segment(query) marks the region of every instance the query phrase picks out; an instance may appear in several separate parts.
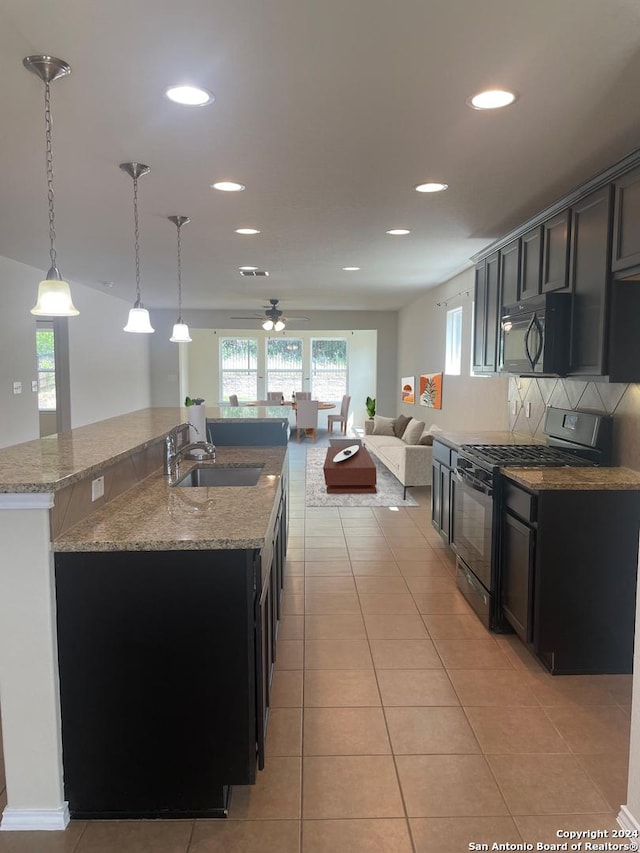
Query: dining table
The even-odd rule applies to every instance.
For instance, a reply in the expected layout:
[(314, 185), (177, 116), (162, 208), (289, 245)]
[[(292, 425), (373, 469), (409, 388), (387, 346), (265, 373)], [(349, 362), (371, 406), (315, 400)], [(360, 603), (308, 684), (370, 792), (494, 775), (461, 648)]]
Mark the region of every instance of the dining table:
[[(286, 400), (282, 403), (277, 401), (269, 400), (271, 401), (257, 401), (245, 403), (241, 403), (241, 406), (256, 407), (280, 407), (284, 406), (296, 410), (296, 402)], [(336, 403), (318, 401), (318, 411), (335, 409), (337, 405)]]

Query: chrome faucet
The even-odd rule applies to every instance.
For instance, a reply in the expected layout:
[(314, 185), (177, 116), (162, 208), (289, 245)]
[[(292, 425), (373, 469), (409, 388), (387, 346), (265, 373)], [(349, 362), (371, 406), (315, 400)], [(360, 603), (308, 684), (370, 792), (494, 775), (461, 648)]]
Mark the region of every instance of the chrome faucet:
[(203, 441), (190, 442), (178, 450), (175, 449), (175, 440), (171, 441), (173, 435), (169, 434), (166, 440), (166, 452), (165, 473), (170, 477), (175, 477), (178, 471), (180, 463), (184, 455), (189, 452), (195, 450), (201, 450), (209, 461), (215, 462), (216, 454), (216, 446), (209, 442)]

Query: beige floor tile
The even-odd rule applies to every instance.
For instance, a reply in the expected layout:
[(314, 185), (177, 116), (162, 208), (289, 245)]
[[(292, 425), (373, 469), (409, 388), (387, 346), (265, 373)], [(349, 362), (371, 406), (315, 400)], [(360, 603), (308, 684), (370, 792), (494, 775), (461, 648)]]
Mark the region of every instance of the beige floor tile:
[(304, 575), (305, 571), (305, 565), (304, 560), (292, 561), (287, 558), (285, 568), (285, 576), (296, 575)]
[(477, 617), (471, 614), (460, 615), (450, 614), (442, 615), (432, 614), (428, 615), (424, 614), (423, 619), (431, 637), (435, 639), (485, 639), (490, 635)]
[(373, 670), (314, 670), (305, 672), (304, 679), (304, 707), (366, 707), (379, 706), (381, 702), (376, 678)]
[(400, 594), (360, 593), (359, 595), (362, 611), (366, 615), (370, 614), (383, 615), (396, 615), (413, 614), (417, 615), (418, 611), (412, 597), (409, 593)]
[(425, 639), (429, 637), (421, 617), (414, 615), (381, 615), (367, 614), (364, 618), (367, 634), (370, 639)]
[(268, 721), (266, 744), (266, 757), (300, 756), (302, 752), (302, 708), (271, 708)]
[(400, 575), (393, 577), (379, 577), (373, 576), (355, 578), (358, 594), (405, 595), (409, 594), (409, 589), (406, 583)]
[(393, 760), (390, 756), (309, 756), (304, 759), (303, 814), (305, 819), (403, 817), (404, 813)]
[(306, 579), (305, 590), (307, 594), (326, 593), (335, 593), (352, 592), (356, 591), (356, 587), (354, 579), (351, 575), (347, 576), (308, 576)]
[(295, 708), (302, 707), (303, 687), (303, 674), (302, 670), (279, 670), (274, 672), (271, 687), (270, 700), (272, 709), (279, 708)]
[(411, 577), (407, 579), (407, 584), (411, 593), (416, 594), (434, 594), (455, 593), (457, 590), (454, 579), (446, 577), (426, 577)]
[(463, 706), (525, 706), (540, 707), (532, 690), (529, 674), (514, 670), (490, 670), (478, 669), (474, 670), (450, 669), (448, 674)]
[(389, 754), (391, 750), (382, 709), (378, 708), (306, 708), (304, 714), (304, 755), (366, 755)]
[(305, 622), (305, 617), (301, 615), (290, 615), (281, 617), (278, 626), (278, 640), (299, 640), (304, 638)]
[(478, 743), (462, 709), (455, 707), (385, 707), (385, 714), (394, 754), (470, 754), (481, 752)]
[(240, 820), (298, 820), (301, 815), (301, 759), (297, 757), (273, 757), (265, 765), (265, 769), (258, 774), (256, 784), (245, 786), (234, 786), (228, 818)]
[(197, 821), (195, 827), (189, 853), (254, 853), (258, 850), (262, 853), (300, 853), (300, 822), (296, 820), (253, 820), (249, 821), (221, 820), (213, 821)]
[(339, 515), (341, 519), (350, 518), (359, 518), (374, 519), (375, 517), (372, 507), (339, 507)]
[(335, 531), (331, 534), (327, 535), (318, 535), (316, 530), (307, 531), (304, 540), (304, 549), (315, 549), (336, 548), (343, 550), (345, 546), (345, 537), (341, 530), (337, 535)]
[(512, 663), (513, 667), (520, 670), (540, 675), (548, 673), (541, 661), (514, 635), (496, 635), (496, 641)]
[(416, 853), (461, 853), (470, 849), (470, 843), (487, 844), (489, 851), (493, 843), (521, 843), (521, 838), (511, 817), (466, 817), (444, 818), (414, 818), (409, 820)]
[[(524, 841), (533, 844), (556, 844), (560, 843), (557, 833), (559, 829), (571, 831), (602, 830), (619, 830), (620, 828), (615, 819), (615, 815), (608, 812), (597, 814), (568, 814), (515, 816), (514, 820)], [(608, 839), (596, 839), (592, 843), (602, 843)]]
[(305, 604), (304, 595), (292, 595), (284, 593), (281, 598), (281, 612), (283, 616), (296, 615), (304, 615), (305, 609)]
[(414, 577), (432, 577), (451, 578), (452, 574), (450, 570), (437, 555), (431, 554), (421, 561), (412, 561), (398, 560), (397, 563), (401, 573), (405, 578)]
[(401, 786), (409, 817), (499, 816), (508, 814), (507, 808), (484, 757), (480, 755), (404, 755), (396, 757)]
[(355, 592), (344, 592), (342, 593), (307, 593), (305, 597), (306, 614), (361, 614), (359, 598)]
[(421, 669), (442, 668), (442, 662), (431, 640), (423, 639), (412, 640), (408, 639), (395, 640), (381, 639), (369, 641), (375, 669)]
[[(185, 853), (193, 828), (192, 821), (174, 821), (154, 820), (152, 821), (89, 821), (74, 853), (119, 853), (123, 851), (135, 850), (141, 853)], [(44, 851), (55, 851), (56, 847), (45, 846), (47, 840), (43, 838), (42, 845), (31, 849), (28, 853), (40, 853)], [(47, 833), (48, 836), (60, 836), (62, 833)], [(37, 833), (44, 837), (46, 833)]]
[[(633, 675), (607, 675), (603, 677), (608, 685), (610, 692), (620, 705), (630, 705), (632, 697)], [(599, 680), (601, 677), (595, 677)]]
[(334, 615), (310, 614), (305, 618), (305, 635), (308, 640), (332, 639), (336, 640), (347, 639), (367, 639), (366, 631), (363, 617), (359, 614), (338, 614)]
[(344, 531), (347, 532), (350, 530), (372, 530), (379, 533), (380, 528), (377, 520), (373, 515), (367, 518), (359, 517), (353, 517), (343, 516), (341, 519), (341, 523)]
[(403, 819), (383, 818), (381, 819), (324, 820), (303, 821), (303, 853), (413, 853), (406, 821)]
[(305, 645), (305, 670), (335, 669), (361, 670), (373, 667), (368, 639), (332, 639), (324, 640), (306, 640)]
[(350, 550), (361, 547), (370, 548), (376, 545), (387, 545), (387, 539), (382, 531), (370, 529), (361, 530), (357, 528), (347, 528), (344, 532), (345, 539)]
[(446, 674), (443, 670), (430, 669), (432, 670), (376, 670), (383, 706), (459, 706), (459, 701)]
[(618, 813), (620, 806), (627, 802), (627, 793), (629, 758), (629, 752), (620, 753), (608, 752), (604, 754), (582, 754), (577, 756), (579, 763), (587, 773), (605, 799), (611, 809)]
[(352, 573), (356, 577), (400, 577), (400, 572), (397, 565), (394, 561), (373, 560), (365, 561), (359, 559), (357, 555), (354, 555), (351, 562)]
[(572, 751), (578, 753), (592, 753), (629, 752), (630, 721), (619, 707), (611, 705), (590, 705), (588, 706), (554, 706), (545, 708), (547, 715), (568, 743)]
[(394, 557), (397, 561), (413, 561), (417, 562), (426, 561), (426, 558), (430, 556), (429, 552), (430, 550), (428, 545), (424, 542), (420, 545), (412, 546), (392, 545), (391, 547)]
[(283, 590), (283, 594), (290, 594), (297, 595), (304, 594), (305, 588), (305, 580), (304, 575), (287, 575), (284, 581)]
[(307, 579), (314, 576), (351, 576), (352, 574), (350, 561), (345, 558), (337, 560), (330, 560), (310, 561), (306, 562), (304, 570)]
[(305, 560), (304, 548), (299, 548), (287, 547), (287, 560), (291, 562), (300, 562)]
[(437, 614), (473, 614), (472, 610), (462, 595), (456, 591), (449, 593), (420, 593), (414, 594), (414, 599), (420, 613), (424, 615)]
[(350, 551), (350, 557), (362, 561), (374, 560), (381, 561), (395, 561), (391, 551), (387, 546), (377, 545), (366, 547), (359, 547)]
[(307, 521), (316, 519), (320, 520), (333, 519), (338, 520), (340, 517), (339, 509), (335, 507), (306, 507), (306, 515)]
[(483, 752), (494, 754), (517, 753), (569, 753), (569, 746), (550, 722), (542, 708), (538, 707), (493, 707), (467, 707), (466, 712), (470, 723), (481, 745)]
[(605, 676), (552, 676), (548, 672), (535, 673), (532, 683), (534, 691), (539, 702), (544, 706), (563, 705), (612, 705), (617, 704), (617, 697), (610, 688), (610, 683)]
[(447, 669), (513, 669), (512, 664), (493, 639), (435, 639), (434, 643)]
[(349, 555), (345, 544), (343, 547), (319, 547), (311, 548), (305, 547), (304, 552), (304, 557), (305, 561), (324, 561), (338, 559), (347, 559)]
[(512, 815), (529, 815), (606, 812), (608, 808), (606, 802), (573, 755), (531, 754), (527, 755), (488, 755), (487, 759), (508, 805)]
[(303, 668), (304, 640), (279, 640), (276, 649), (276, 659), (275, 666), (276, 670), (299, 670)]
[[(82, 821), (72, 821), (64, 832), (41, 831), (37, 832), (0, 832), (0, 853), (74, 853), (77, 848), (78, 842), (86, 827), (86, 823)], [(121, 848), (113, 846), (105, 848), (109, 853), (122, 850)], [(89, 847), (85, 849), (85, 853), (92, 853), (101, 849)], [(182, 853), (186, 848), (178, 847), (176, 853)], [(4, 808), (6, 802), (1, 799), (0, 805)]]

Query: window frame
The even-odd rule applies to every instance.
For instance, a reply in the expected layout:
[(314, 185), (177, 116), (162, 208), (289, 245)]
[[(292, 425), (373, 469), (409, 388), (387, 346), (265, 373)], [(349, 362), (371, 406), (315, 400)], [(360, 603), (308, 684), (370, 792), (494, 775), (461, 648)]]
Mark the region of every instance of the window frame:
[[(221, 398), (226, 398), (231, 394), (235, 393), (244, 398), (244, 394), (240, 393), (236, 390), (227, 392), (225, 389), (225, 374), (245, 375), (248, 377), (254, 376), (254, 380), (255, 395), (248, 399), (257, 399), (258, 390), (260, 355), (259, 338), (249, 335), (225, 335), (220, 337), (219, 342), (219, 385)], [(251, 356), (250, 347), (247, 348), (248, 364), (247, 368), (235, 368), (233, 369), (225, 368), (224, 363), (223, 348), (224, 342), (229, 340), (234, 341), (246, 341), (253, 344), (255, 349), (255, 367), (250, 367), (250, 362)]]
[[(322, 399), (316, 392), (315, 387), (315, 376), (324, 373), (344, 373), (344, 392), (337, 397), (329, 398), (326, 402), (337, 402), (341, 401), (343, 396), (348, 394), (349, 384), (349, 338), (342, 336), (319, 336), (309, 338), (309, 376), (311, 395), (313, 399)], [(314, 370), (314, 344), (321, 341), (334, 341), (344, 343), (345, 347), (345, 367), (322, 370)]]
[(445, 327), (445, 367), (444, 371), (445, 375), (461, 375), (462, 361), (463, 310), (462, 306), (458, 306), (454, 308), (447, 309)]

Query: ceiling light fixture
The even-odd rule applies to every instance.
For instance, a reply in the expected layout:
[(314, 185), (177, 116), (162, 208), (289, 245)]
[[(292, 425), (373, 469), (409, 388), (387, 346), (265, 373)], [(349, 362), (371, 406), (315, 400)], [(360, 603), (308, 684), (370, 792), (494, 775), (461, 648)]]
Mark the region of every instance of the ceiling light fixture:
[(181, 343), (191, 342), (188, 325), (183, 322), (182, 313), (182, 288), (181, 265), (181, 227), (191, 221), (189, 217), (176, 215), (167, 218), (177, 226), (177, 260), (178, 282), (178, 317), (177, 321), (174, 325), (170, 341)]
[(46, 150), (46, 170), (48, 191), (50, 256), (51, 265), (44, 280), (39, 283), (37, 304), (31, 309), (31, 313), (37, 316), (76, 316), (80, 313), (73, 304), (69, 284), (63, 280), (56, 264), (55, 231), (54, 222), (55, 217), (54, 202), (52, 150), (52, 123), (50, 101), (50, 82), (71, 73), (71, 67), (62, 60), (46, 55), (32, 55), (23, 59), (23, 66), (38, 76), (45, 84), (45, 128)]
[(444, 191), (448, 188), (448, 184), (444, 183), (436, 182), (428, 182), (426, 183), (420, 184), (415, 187), (415, 191), (423, 193), (432, 193)]
[(215, 97), (213, 93), (206, 89), (199, 87), (187, 85), (169, 86), (165, 91), (166, 97), (177, 104), (192, 106), (203, 106), (211, 104), (215, 101)]
[(237, 192), (242, 191), (246, 189), (245, 185), (236, 182), (228, 181), (220, 181), (222, 182), (217, 182), (211, 185), (211, 188), (222, 191), (227, 192)]
[(476, 94), (467, 99), (466, 104), (475, 110), (487, 110), (503, 108), (515, 102), (517, 95), (511, 91), (495, 89), (497, 90), (487, 90)]
[(133, 179), (133, 200), (135, 244), (136, 284), (136, 301), (132, 309), (130, 309), (127, 324), (124, 328), (124, 332), (141, 333), (151, 333), (155, 331), (151, 325), (148, 310), (144, 308), (141, 298), (139, 252), (139, 238), (137, 184), (139, 178), (149, 173), (151, 168), (137, 162), (121, 163), (119, 167)]
[(240, 266), (239, 269), (241, 271), (253, 271), (258, 270), (258, 267), (252, 266)]
[(407, 235), (411, 233), (410, 230), (406, 229), (390, 229), (392, 230), (387, 230), (386, 233), (393, 236), (402, 236)]
[(353, 266), (351, 267), (343, 267), (342, 270), (345, 271), (358, 271), (362, 268), (354, 266)]
[(250, 228), (239, 228), (235, 229), (235, 233), (243, 235), (255, 235), (261, 233), (258, 229)]
[(262, 328), (267, 331), (269, 331), (273, 330), (274, 326), (273, 320), (269, 319), (262, 323)]

